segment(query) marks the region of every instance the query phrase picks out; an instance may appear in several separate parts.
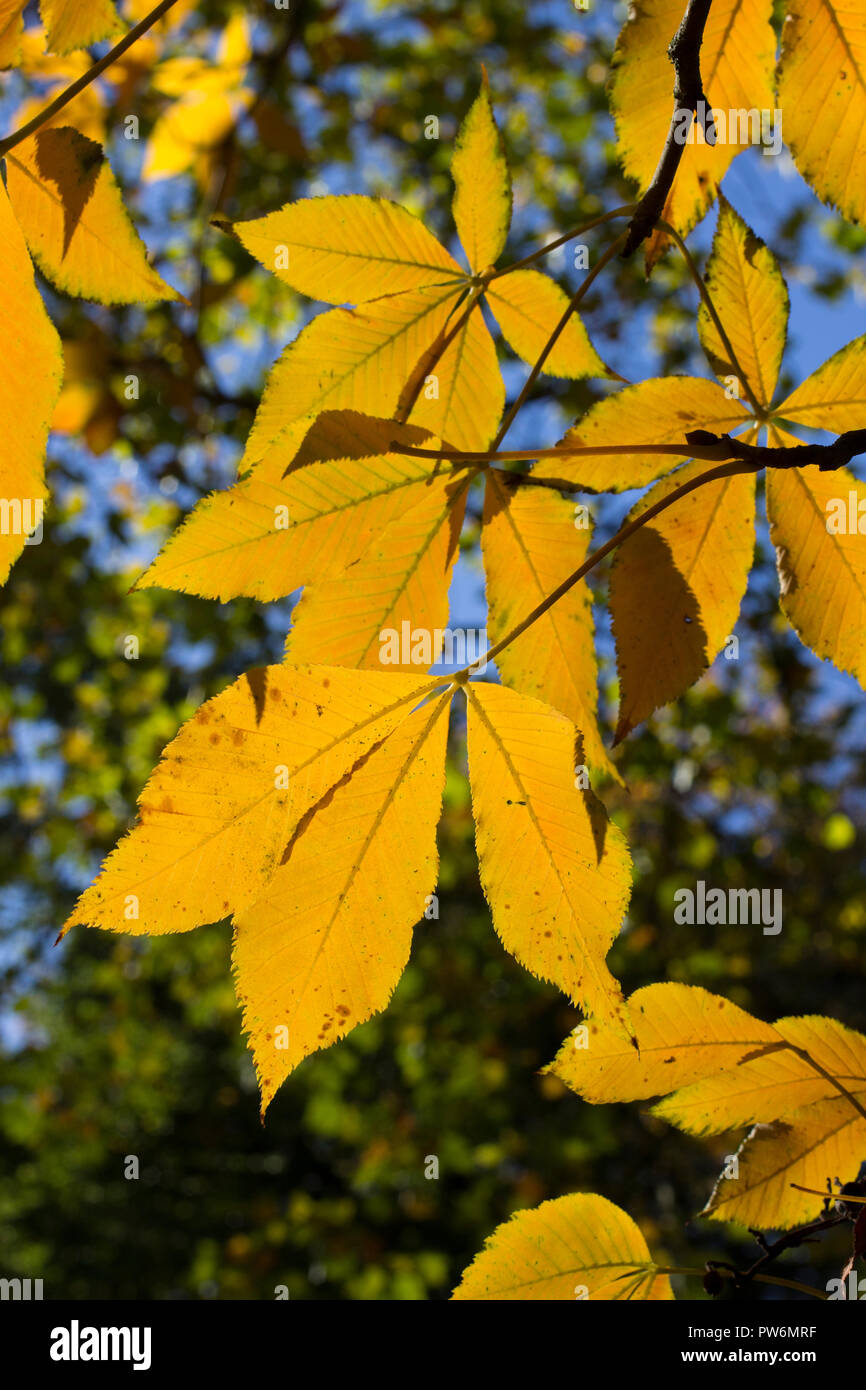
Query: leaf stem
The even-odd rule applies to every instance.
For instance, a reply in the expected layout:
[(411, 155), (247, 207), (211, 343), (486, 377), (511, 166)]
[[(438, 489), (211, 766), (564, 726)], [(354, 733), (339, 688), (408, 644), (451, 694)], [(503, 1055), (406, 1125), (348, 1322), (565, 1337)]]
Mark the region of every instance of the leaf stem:
[(4, 155), (50, 120), (125, 52), (175, 4), (177, 0), (162, 0), (106, 54), (62, 92), (44, 109), (17, 131), (0, 141), (0, 156)]
[(533, 264), (574, 238), (614, 219), (632, 215), (636, 208), (637, 204), (629, 204), (598, 216), (592, 220), (576, 228), (528, 255), (495, 271), (489, 278), (488, 283), (512, 272)]

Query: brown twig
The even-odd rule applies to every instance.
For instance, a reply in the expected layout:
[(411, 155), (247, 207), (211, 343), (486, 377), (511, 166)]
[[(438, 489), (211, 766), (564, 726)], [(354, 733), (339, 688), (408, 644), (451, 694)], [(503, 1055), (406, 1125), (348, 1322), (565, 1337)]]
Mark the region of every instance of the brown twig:
[(630, 223), (622, 256), (628, 258), (654, 229), (663, 211), (685, 148), (684, 137), (691, 125), (685, 126), (681, 115), (686, 112), (691, 118), (702, 101), (705, 114), (704, 131), (708, 143), (715, 143), (715, 134), (709, 104), (705, 97), (700, 68), (700, 52), (704, 31), (712, 0), (688, 0), (685, 15), (668, 48), (668, 54), (675, 69), (674, 109), (665, 145), (651, 182), (641, 199)]

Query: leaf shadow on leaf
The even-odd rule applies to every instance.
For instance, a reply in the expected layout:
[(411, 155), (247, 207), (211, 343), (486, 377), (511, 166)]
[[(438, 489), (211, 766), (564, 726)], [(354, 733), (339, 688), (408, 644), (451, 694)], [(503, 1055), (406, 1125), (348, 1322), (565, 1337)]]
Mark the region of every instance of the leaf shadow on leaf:
[(717, 652), (710, 653), (708, 636), (703, 624), (698, 599), (675, 560), (670, 545), (650, 524), (631, 536), (620, 549), (617, 565), (629, 565), (633, 579), (636, 573), (643, 582), (640, 595), (633, 593), (628, 606), (621, 606), (614, 620), (621, 694), (621, 704), (614, 740), (614, 747), (655, 710), (679, 697), (708, 669)]
[[(56, 186), (63, 209), (64, 222), (63, 257), (67, 253), (86, 206), (93, 194), (104, 162), (104, 152), (99, 144), (70, 127), (40, 130), (36, 135), (36, 165), (40, 178)], [(70, 148), (74, 156), (70, 160)]]
[(251, 669), (245, 673), (243, 678), (247, 684), (254, 703), (256, 714), (256, 722), (259, 726), (264, 715), (267, 696), (268, 680), (267, 667), (258, 667)]

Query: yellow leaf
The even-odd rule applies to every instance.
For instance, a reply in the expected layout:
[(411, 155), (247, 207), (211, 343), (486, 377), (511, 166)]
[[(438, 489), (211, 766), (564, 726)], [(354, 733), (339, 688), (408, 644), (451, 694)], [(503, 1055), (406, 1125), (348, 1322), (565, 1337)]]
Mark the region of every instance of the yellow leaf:
[[(569, 304), (569, 298), (560, 286), (543, 273), (530, 269), (510, 272), (494, 280), (486, 291), (488, 302), (505, 339), (514, 352), (530, 365), (534, 365)], [(577, 313), (571, 315), (544, 364), (543, 371), (549, 375), (573, 379), (589, 376), (608, 376), (609, 371), (596, 352)]]
[(628, 1102), (662, 1095), (713, 1075), (732, 1070), (757, 1049), (781, 1042), (773, 1026), (756, 1019), (726, 999), (699, 987), (673, 983), (650, 985), (631, 994), (628, 1005), (638, 1049), (613, 1030), (592, 1020), (566, 1039), (549, 1070), (585, 1100), (594, 1103)]
[(481, 91), (464, 119), (457, 136), (451, 162), (451, 171), (455, 186), (452, 209), (457, 231), (473, 272), (482, 273), (495, 263), (504, 247), (511, 218), (511, 181), (502, 141), (495, 122), (485, 74)]
[(6, 156), (9, 196), (31, 252), (43, 273), (62, 291), (108, 304), (143, 302), (181, 298), (147, 262), (145, 248), (129, 220), (120, 193), (101, 146), (70, 127), (42, 129)]
[[(681, 1089), (653, 1108), (655, 1114), (688, 1133), (703, 1136), (755, 1123), (768, 1123), (826, 1100), (839, 1099), (840, 1091), (833, 1078), (862, 1101), (866, 1098), (866, 1038), (832, 1019), (817, 1017), (778, 1019), (773, 1030), (788, 1047), (774, 1043), (714, 1075)], [(804, 1050), (824, 1070), (824, 1076), (793, 1048)]]
[[(714, 0), (706, 23), (700, 58), (701, 73), (707, 101), (724, 116), (725, 126), (714, 146), (706, 143), (695, 121), (662, 215), (683, 237), (704, 217), (733, 158), (761, 135), (750, 124), (745, 129), (738, 114), (775, 110), (773, 83), (777, 41), (771, 24), (772, 0)], [(651, 181), (668, 136), (673, 112), (674, 70), (666, 51), (684, 15), (681, 0), (638, 0), (620, 34), (614, 51), (611, 102), (618, 140), (618, 154), (626, 173), (645, 191)], [(666, 244), (665, 235), (656, 232), (648, 246), (647, 259), (652, 265)], [(731, 112), (737, 118), (734, 130), (729, 116)]]
[(139, 821), (108, 856), (99, 876), (84, 893), (63, 928), (81, 924), (137, 934), (161, 934), (188, 930), (238, 911), (259, 896), (274, 875), (297, 823), (374, 747), (401, 723), (430, 686), (416, 677), (354, 672), (340, 668), (271, 666), (246, 673), (219, 695), (204, 703), (170, 743), (139, 798)]
[[(610, 600), (620, 685), (620, 707), (615, 739), (616, 743), (660, 706), (682, 694), (708, 669), (734, 628), (750, 570), (754, 546), (755, 474), (733, 476), (705, 484), (680, 499), (621, 544), (611, 571)], [(630, 519), (709, 469), (705, 460), (694, 460), (675, 473), (661, 480), (641, 499)]]
[(728, 1163), (703, 1214), (765, 1230), (795, 1226), (821, 1212), (822, 1196), (792, 1190), (793, 1182), (825, 1193), (837, 1176), (843, 1183), (857, 1177), (866, 1141), (866, 1038), (825, 1017), (785, 1018), (769, 1026), (702, 988), (660, 983), (636, 992), (627, 1002), (639, 1049), (637, 1053), (609, 1029), (591, 1023), (566, 1041), (549, 1069), (585, 1099), (592, 1102), (631, 1101), (671, 1092), (654, 1110), (655, 1114), (693, 1134), (718, 1134), (746, 1124), (756, 1124), (737, 1153), (738, 1169)]
[[(419, 359), (444, 328), (457, 300), (451, 288), (430, 287), (386, 298), (355, 310), (335, 309), (315, 317), (287, 347), (270, 371), (244, 454), (244, 468), (261, 459), (268, 448), (287, 426), (304, 416), (335, 409), (349, 409), (384, 418), (394, 417), (405, 384)], [(439, 396), (443, 400), (454, 387), (442, 373), (440, 363)], [(455, 439), (455, 447), (467, 447)]]
[[(738, 377), (743, 373), (761, 405), (769, 408), (774, 393), (786, 339), (789, 304), (787, 289), (774, 255), (752, 231), (720, 194), (720, 213), (705, 281), (736, 358), (735, 366), (704, 303), (700, 306), (698, 324), (700, 340), (715, 371), (722, 377)], [(743, 396), (742, 382), (737, 395)]]
[(672, 1300), (674, 1295), (667, 1275), (659, 1275), (643, 1235), (630, 1216), (608, 1200), (595, 1194), (576, 1193), (541, 1203), (539, 1207), (518, 1212), (495, 1230), (464, 1274), (452, 1300), (573, 1301), (578, 1297), (593, 1300)]
[[(423, 371), (423, 384), (407, 420), (451, 441), (454, 447), (475, 451), (484, 450), (490, 445), (497, 429), (505, 403), (505, 392), (494, 343), (488, 331), (479, 308), (475, 308), (438, 360)], [(453, 323), (449, 321), (442, 330), (447, 334)], [(408, 385), (414, 384), (415, 372)], [(452, 318), (462, 311), (455, 310)]]
[(138, 582), (136, 588), (165, 587), (225, 600), (245, 593), (264, 602), (291, 594), (304, 584), (332, 577), (360, 558), (374, 537), (422, 496), (436, 462), (389, 453), (389, 444), (398, 441), (421, 447), (438, 447), (438, 441), (417, 428), (369, 418), (350, 411), (324, 412), (310, 428), (309, 418), (296, 423), (251, 473), (225, 492), (212, 494), (197, 505)]
[[(866, 486), (845, 468), (823, 472), (816, 466), (767, 470), (766, 494), (771, 540), (775, 547), (783, 611), (803, 642), (819, 656), (855, 676), (862, 685), (866, 685), (866, 548), (858, 529), (859, 517), (866, 514)], [(771, 427), (774, 442), (791, 448), (800, 443), (775, 427)]]
[(756, 1125), (737, 1151), (738, 1173), (734, 1179), (721, 1175), (702, 1214), (723, 1221), (732, 1221), (751, 1229), (790, 1229), (820, 1215), (822, 1198), (799, 1191), (792, 1183), (826, 1192), (837, 1176), (843, 1183), (857, 1178), (866, 1144), (866, 1122), (842, 1096), (794, 1112), (768, 1125)]
[[(644, 486), (689, 457), (684, 434), (698, 427), (725, 434), (744, 421), (746, 411), (736, 400), (728, 400), (720, 386), (703, 378), (671, 377), (650, 379), (628, 387), (595, 404), (566, 434), (557, 447), (563, 454), (540, 459), (532, 471), (538, 477), (561, 478), (584, 491), (615, 492)], [(603, 446), (620, 445), (637, 450), (632, 453), (582, 456), (569, 451), (582, 446)], [(639, 453), (639, 445), (677, 444), (684, 443), (683, 455)]]
[(777, 415), (811, 428), (830, 430), (837, 433), (861, 428), (866, 410), (866, 334), (852, 341), (833, 355), (798, 387), (791, 394), (776, 410)]
[(445, 283), (454, 291), (466, 277), (457, 263), (416, 217), (399, 205), (384, 199), (355, 195), (342, 195), (299, 200), (258, 219), (236, 223), (221, 221), (217, 224), (234, 234), (257, 260), (280, 279), (311, 298), (337, 304), (358, 304), (387, 295)]
[(0, 0), (0, 68), (6, 68), (17, 65), (21, 58), (23, 31), (23, 13), (28, 0)]
[(112, 0), (40, 0), (40, 13), (47, 32), (47, 42), (50, 52), (64, 54), (119, 35), (124, 30)]
[(348, 566), (342, 574), (307, 589), (293, 613), (293, 625), (286, 646), (287, 659), (296, 662), (328, 661), (338, 665), (421, 672), (442, 659), (436, 644), (447, 624), (449, 585), (458, 548), (469, 478), (465, 472), (456, 478), (445, 474), (427, 481), (420, 499), (403, 514), (391, 522), (360, 559)]
[[(437, 870), (436, 831), (442, 800), (450, 692), (412, 712), (397, 730), (378, 745), (318, 804), (303, 831), (288, 844), (282, 863), (264, 893), (236, 919), (233, 961), (238, 997), (261, 1088), (263, 1114), (280, 1084), (305, 1056), (335, 1042), (359, 1024), (386, 1007), (409, 958), (413, 926), (423, 917), (426, 899), (435, 889)], [(378, 681), (384, 691), (394, 681), (405, 687), (408, 677), (366, 675), (353, 678)]]
[(0, 457), (0, 522), (0, 583), (4, 582), (12, 565), (24, 547), (28, 533), (39, 524), (47, 492), (44, 475), (44, 459), (50, 418), (60, 391), (62, 371), (60, 341), (36, 287), (27, 248), (4, 189), (0, 185), (0, 278), (4, 327), (3, 368), (0, 374), (0, 417), (4, 421)]
[(240, 108), (230, 96), (220, 91), (212, 93), (193, 93), (187, 98), (174, 104), (158, 119), (148, 141), (146, 158), (142, 171), (142, 178), (147, 181), (176, 176), (190, 169), (198, 155), (219, 145), (226, 137), (236, 121)]
[[(528, 485), (516, 489), (507, 482), (507, 476), (491, 470), (487, 474), (481, 545), (485, 567), (490, 641), (495, 644), (579, 567), (587, 555), (591, 531), (577, 528), (576, 508), (550, 489)], [(586, 763), (618, 776), (601, 741), (597, 723), (597, 675), (590, 590), (583, 580), (496, 658), (503, 682), (525, 695), (541, 699), (568, 717), (582, 736)]]
[(866, 152), (866, 13), (861, 5), (835, 0), (788, 0), (779, 71), (779, 106), (784, 109), (784, 134), (797, 167), (821, 198), (838, 207), (847, 218), (861, 223), (866, 213), (866, 191), (862, 173)]
[(631, 1034), (620, 988), (604, 963), (625, 913), (631, 889), (630, 860), (624, 838), (592, 794), (575, 786), (575, 727), (569, 720), (546, 705), (496, 685), (474, 683), (467, 686), (469, 766), (481, 882), (493, 916), (494, 925), (505, 946), (532, 974), (555, 983), (576, 1003), (626, 1036)]

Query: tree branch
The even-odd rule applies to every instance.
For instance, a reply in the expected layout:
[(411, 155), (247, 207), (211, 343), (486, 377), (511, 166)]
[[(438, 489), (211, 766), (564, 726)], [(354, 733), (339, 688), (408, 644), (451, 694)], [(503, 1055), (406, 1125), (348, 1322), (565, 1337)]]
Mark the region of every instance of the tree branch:
[(704, 133), (708, 143), (715, 144), (715, 132), (709, 105), (705, 97), (700, 69), (700, 49), (712, 0), (688, 0), (685, 15), (668, 48), (668, 54), (675, 68), (674, 108), (666, 143), (652, 180), (642, 197), (630, 224), (622, 254), (623, 258), (629, 257), (653, 230), (662, 214), (685, 148), (684, 137), (691, 125), (683, 129), (682, 112), (692, 117), (700, 101), (704, 103)]

